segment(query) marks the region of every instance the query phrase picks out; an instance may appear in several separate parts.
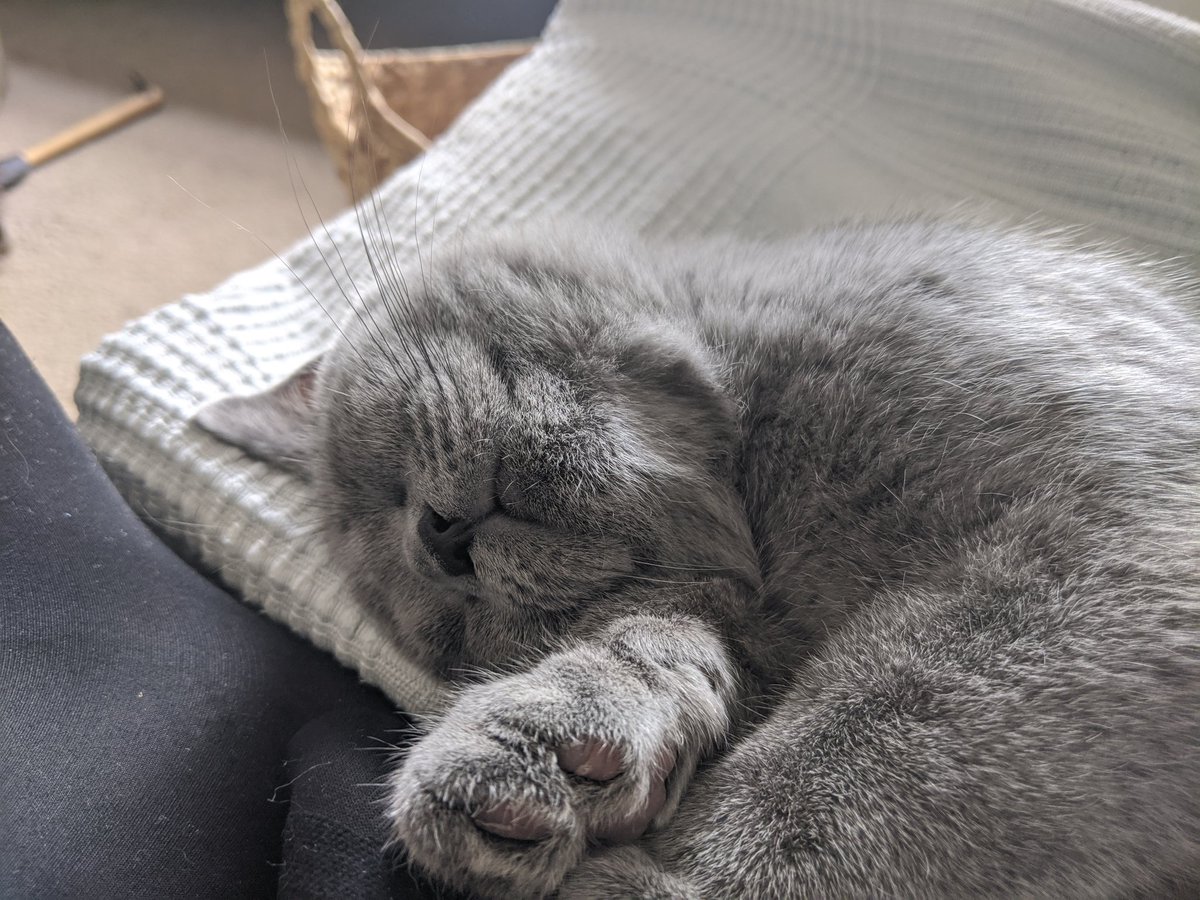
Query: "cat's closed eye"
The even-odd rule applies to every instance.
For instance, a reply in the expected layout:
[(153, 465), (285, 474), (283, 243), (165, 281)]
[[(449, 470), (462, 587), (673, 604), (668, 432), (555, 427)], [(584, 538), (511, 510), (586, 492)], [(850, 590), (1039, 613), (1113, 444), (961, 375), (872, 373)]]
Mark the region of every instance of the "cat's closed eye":
[(493, 501), (493, 507), (495, 511), (509, 518), (522, 521), (532, 521), (532, 517), (528, 513), (527, 508), (517, 506), (513, 504), (511, 492), (507, 500), (504, 491), (497, 491)]
[(393, 504), (398, 507), (403, 507), (407, 505), (408, 501), (408, 492), (407, 485), (402, 481), (397, 481), (391, 488), (390, 498)]
[(509, 518), (516, 519), (523, 519), (527, 518), (525, 507), (520, 501), (522, 493), (516, 482), (513, 472), (499, 465), (494, 475), (494, 495), (492, 500), (493, 510)]

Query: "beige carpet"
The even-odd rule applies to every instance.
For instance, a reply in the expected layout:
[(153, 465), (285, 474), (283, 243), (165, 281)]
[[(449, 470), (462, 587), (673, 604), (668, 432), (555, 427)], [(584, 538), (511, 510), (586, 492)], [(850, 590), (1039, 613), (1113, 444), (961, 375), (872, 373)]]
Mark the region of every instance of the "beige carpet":
[[(133, 65), (165, 86), (170, 104), (161, 113), (41, 169), (0, 200), (0, 210), (12, 247), (0, 261), (0, 318), (12, 330), (70, 413), (80, 357), (129, 319), (191, 291), (204, 291), (233, 273), (259, 261), (303, 236), (305, 225), (293, 193), (268, 88), (264, 52), (271, 60), (271, 75), (292, 136), (290, 149), (319, 208), (329, 216), (345, 205), (345, 195), (307, 123), (307, 103), (292, 74), (282, 18), (277, 9), (217, 4), (201, 30), (192, 11), (207, 4), (59, 3), (6, 0), (0, 7), (0, 35), (10, 56), (8, 94), (0, 110), (0, 156), (24, 147), (121, 98), (124, 73)], [(50, 6), (66, 12), (50, 21), (43, 16)]]

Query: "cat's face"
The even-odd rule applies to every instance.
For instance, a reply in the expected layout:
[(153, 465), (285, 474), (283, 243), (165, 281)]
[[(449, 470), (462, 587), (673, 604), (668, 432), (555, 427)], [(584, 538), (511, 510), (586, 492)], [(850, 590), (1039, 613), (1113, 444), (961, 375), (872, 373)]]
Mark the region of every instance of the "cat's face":
[(247, 423), (270, 421), (261, 407), (273, 404), (294, 443), (275, 455), (297, 459), (314, 484), (332, 551), (361, 597), (389, 618), (404, 650), (451, 677), (464, 666), (491, 666), (544, 651), (583, 626), (628, 612), (632, 595), (652, 604), (655, 585), (727, 571), (752, 579), (753, 553), (732, 485), (733, 415), (717, 384), (710, 360), (664, 319), (651, 281), (612, 265), (590, 269), (561, 255), (494, 246), (465, 253), (423, 278), (411, 296), (353, 319), (335, 348), (282, 389), (200, 415), (200, 424), (262, 456), (271, 456), (272, 436), (246, 435)]

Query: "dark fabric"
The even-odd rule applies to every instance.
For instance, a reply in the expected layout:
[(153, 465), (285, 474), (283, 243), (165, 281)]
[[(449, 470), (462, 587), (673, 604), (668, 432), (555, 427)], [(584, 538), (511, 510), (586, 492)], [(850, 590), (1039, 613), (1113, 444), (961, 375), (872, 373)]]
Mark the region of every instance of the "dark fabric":
[(388, 750), (410, 727), (381, 694), (359, 683), (351, 672), (203, 578), (165, 547), (123, 503), (9, 333), (0, 326), (0, 897), (263, 897), (413, 897), (425, 895), (402, 861), (386, 857), (381, 784), (395, 754)]

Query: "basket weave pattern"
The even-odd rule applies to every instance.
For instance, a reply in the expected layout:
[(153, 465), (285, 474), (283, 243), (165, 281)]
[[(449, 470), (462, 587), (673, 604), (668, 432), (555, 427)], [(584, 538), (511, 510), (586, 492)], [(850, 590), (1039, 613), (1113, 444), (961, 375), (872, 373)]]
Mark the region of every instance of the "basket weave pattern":
[[(378, 185), (390, 172), (421, 154), (506, 67), (529, 51), (531, 42), (505, 42), (430, 49), (364, 51), (347, 18), (334, 0), (285, 0), (298, 75), (308, 91), (316, 128), (354, 200)], [(318, 17), (337, 49), (323, 51), (315, 46), (312, 29), (313, 17)]]

